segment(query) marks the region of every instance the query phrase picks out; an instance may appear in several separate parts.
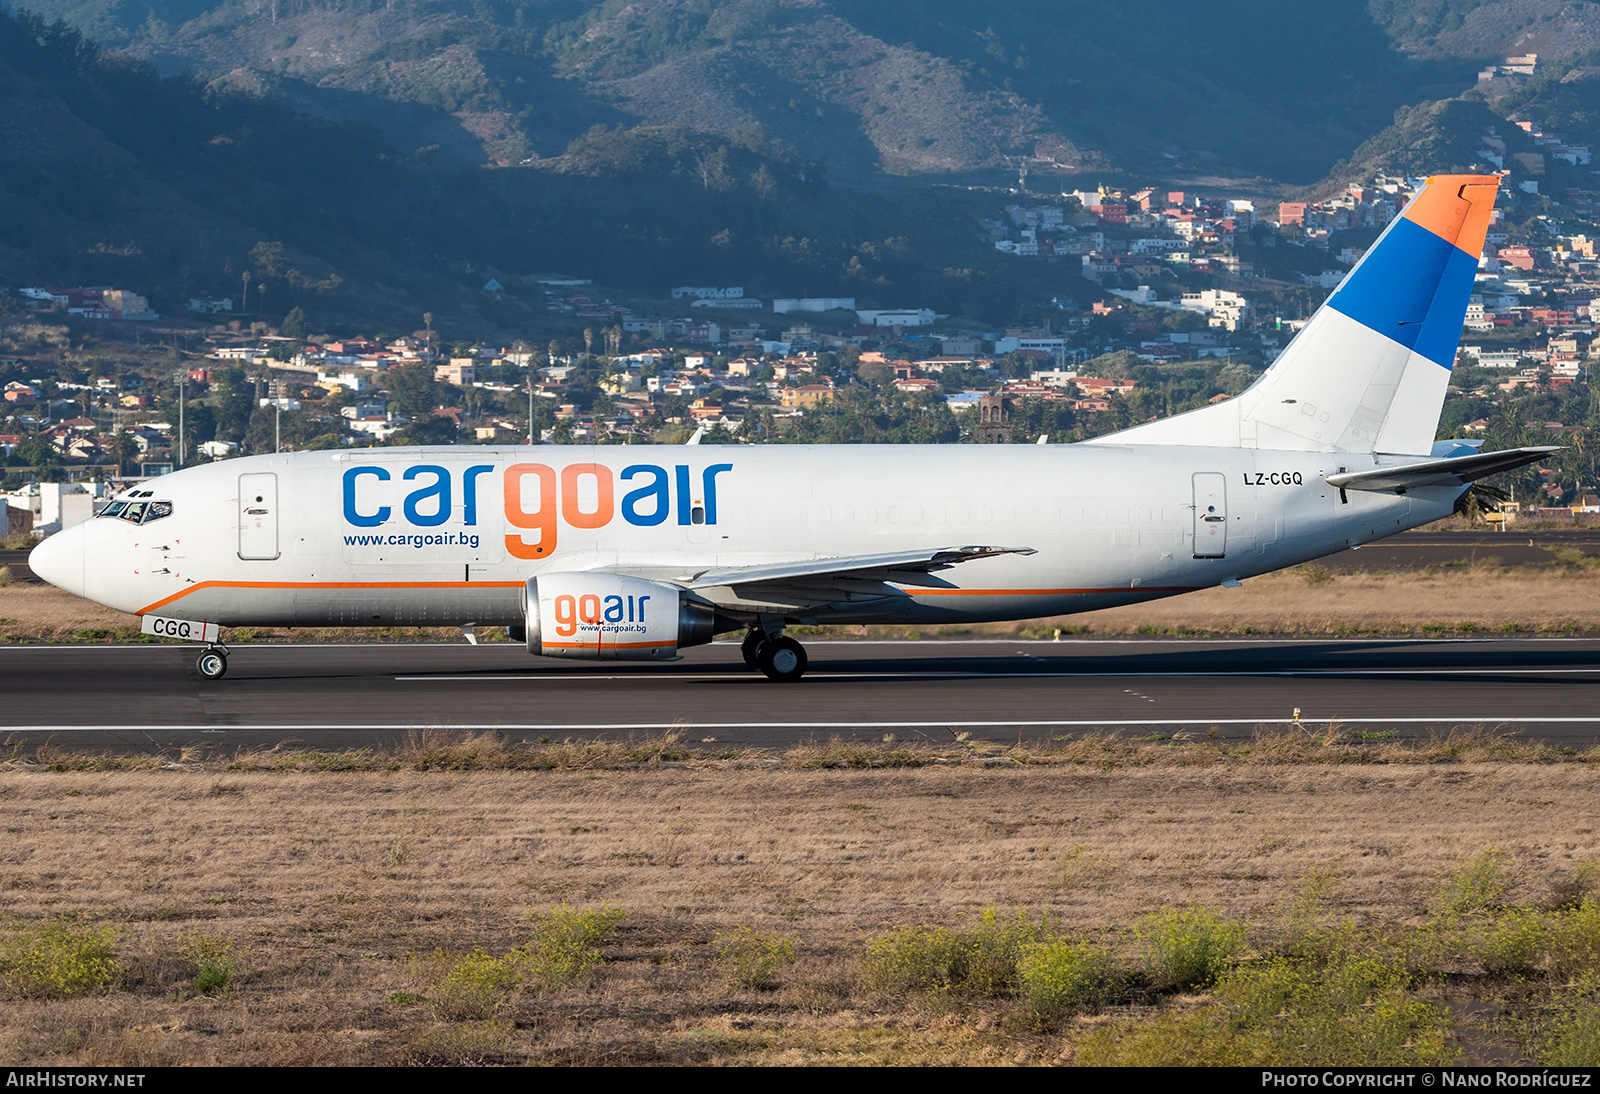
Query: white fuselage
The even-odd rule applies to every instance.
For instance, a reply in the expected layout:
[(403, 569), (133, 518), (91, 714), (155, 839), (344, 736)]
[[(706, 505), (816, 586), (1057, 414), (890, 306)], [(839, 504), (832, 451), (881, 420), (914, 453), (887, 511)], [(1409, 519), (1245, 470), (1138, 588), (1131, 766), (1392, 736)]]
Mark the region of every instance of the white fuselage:
[(1097, 444), (1028, 446), (681, 446), (384, 448), (260, 456), (206, 465), (140, 484), (147, 500), (171, 502), (171, 515), (142, 525), (105, 515), (61, 532), (42, 544), (34, 563), (51, 582), (122, 611), (243, 625), (507, 625), (522, 622), (524, 582), (543, 573), (604, 569), (687, 581), (697, 570), (967, 545), (1033, 549), (1033, 554), (983, 558), (938, 571), (925, 586), (836, 583), (837, 599), (788, 614), (791, 622), (952, 622), (1033, 618), (1150, 600), (1294, 565), (1448, 515), (1463, 487), (1435, 487), (1402, 495), (1330, 488), (1322, 477), (1372, 457), (1256, 449)]

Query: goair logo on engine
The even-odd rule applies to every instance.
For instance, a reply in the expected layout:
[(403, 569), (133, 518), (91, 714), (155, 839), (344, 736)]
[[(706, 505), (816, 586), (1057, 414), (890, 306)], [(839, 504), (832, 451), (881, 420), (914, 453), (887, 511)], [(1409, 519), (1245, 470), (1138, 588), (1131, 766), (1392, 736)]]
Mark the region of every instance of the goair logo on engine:
[(632, 596), (584, 594), (580, 595), (560, 594), (553, 598), (555, 634), (561, 638), (576, 635), (581, 625), (584, 630), (602, 629), (607, 632), (645, 632), (648, 628), (646, 617), (646, 604), (654, 598), (649, 595)]
[(499, 471), (493, 463), (451, 467), (441, 464), (415, 464), (400, 469), (377, 464), (351, 466), (341, 475), (344, 523), (359, 528), (374, 528), (397, 522), (430, 529), (450, 523), (459, 512), (460, 526), (473, 527), (494, 516), (480, 510), (494, 504), (479, 495), (498, 478), (507, 552), (520, 559), (546, 559), (556, 551), (562, 528), (590, 530), (609, 526), (619, 514), (630, 525), (655, 528), (672, 520), (679, 526), (718, 524), (718, 476), (733, 469), (730, 463), (711, 464), (698, 471), (684, 464), (667, 467), (646, 463), (630, 464), (618, 472), (599, 462), (574, 463), (558, 468), (543, 463), (517, 462)]

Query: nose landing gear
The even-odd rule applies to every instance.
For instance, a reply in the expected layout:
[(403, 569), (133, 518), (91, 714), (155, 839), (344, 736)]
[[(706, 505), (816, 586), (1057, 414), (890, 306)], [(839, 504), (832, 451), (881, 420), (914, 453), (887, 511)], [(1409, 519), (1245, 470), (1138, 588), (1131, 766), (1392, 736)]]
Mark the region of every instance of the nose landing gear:
[(804, 647), (801, 643), (780, 633), (770, 636), (761, 629), (752, 629), (741, 643), (741, 653), (747, 666), (758, 669), (770, 680), (777, 682), (791, 682), (799, 680), (806, 671), (808, 660)]
[(225, 675), (227, 668), (227, 658), (228, 652), (225, 647), (217, 646), (208, 646), (197, 659), (196, 668), (201, 676), (209, 680), (218, 680)]

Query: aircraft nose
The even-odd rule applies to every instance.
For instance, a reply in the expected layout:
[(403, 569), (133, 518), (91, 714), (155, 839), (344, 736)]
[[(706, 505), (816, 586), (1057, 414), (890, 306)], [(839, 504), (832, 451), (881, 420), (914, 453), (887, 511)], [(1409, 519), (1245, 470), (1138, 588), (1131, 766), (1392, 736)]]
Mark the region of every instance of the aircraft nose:
[(84, 522), (50, 536), (39, 543), (29, 554), (28, 565), (35, 575), (55, 586), (78, 596), (83, 596), (85, 588), (86, 542), (87, 531)]

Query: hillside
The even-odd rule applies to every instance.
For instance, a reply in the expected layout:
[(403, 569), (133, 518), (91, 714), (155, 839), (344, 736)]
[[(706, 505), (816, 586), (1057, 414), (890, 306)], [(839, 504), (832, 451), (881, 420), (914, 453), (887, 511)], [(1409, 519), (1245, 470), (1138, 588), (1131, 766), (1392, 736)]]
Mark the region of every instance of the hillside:
[[(186, 68), (229, 85), (265, 91), (333, 119), (372, 122), (397, 149), (452, 166), (549, 158), (595, 124), (657, 125), (726, 134), (756, 126), (795, 156), (826, 163), (835, 182), (877, 186), (889, 178), (945, 178), (1008, 169), (1017, 156), (1037, 156), (1072, 168), (1314, 181), (1408, 105), (1454, 96), (1472, 86), (1482, 50), (1451, 21), (1421, 21), (1397, 0), (1339, 0), (1286, 14), (1268, 0), (1221, 0), (1206, 6), (1156, 0), (1109, 6), (1078, 0), (1023, 0), (979, 10), (952, 0), (479, 0), (410, 0), (314, 5), (303, 0), (38, 0), (38, 9), (172, 74)], [(1464, 25), (1510, 27), (1526, 15), (1487, 5), (1466, 12)]]
[[(820, 167), (751, 132), (729, 138), (660, 127), (598, 130), (573, 141), (566, 155), (537, 166), (492, 171), (434, 165), (395, 152), (369, 127), (299, 117), (284, 103), (157, 75), (149, 66), (95, 49), (67, 28), (0, 13), (0, 168), (5, 214), (0, 220), (0, 264), (10, 285), (39, 281), (137, 285), (162, 313), (181, 312), (189, 293), (238, 294), (244, 270), (267, 291), (264, 318), (276, 324), (291, 307), (303, 307), (318, 331), (341, 325), (410, 332), (430, 310), (458, 337), (572, 336), (583, 324), (545, 312), (543, 291), (521, 275), (558, 269), (657, 300), (686, 278), (746, 284), (753, 295), (845, 294), (887, 307), (911, 300), (988, 324), (1016, 322), (1019, 304), (1061, 291), (1062, 269), (1013, 262), (989, 248), (975, 230), (973, 214), (993, 199), (954, 188), (875, 197), (830, 189)], [(505, 291), (482, 290), (493, 277)]]
[(1369, 7), (1372, 16), (1406, 53), (1420, 57), (1493, 58), (1512, 53), (1535, 52), (1548, 62), (1600, 47), (1600, 5), (1593, 0), (1371, 0)]
[(0, 250), (6, 280), (136, 284), (163, 314), (181, 311), (189, 293), (236, 294), (247, 269), (269, 323), (300, 306), (316, 329), (415, 329), (430, 311), (463, 337), (575, 335), (582, 325), (545, 311), (543, 293), (521, 275), (555, 269), (593, 279), (611, 293), (657, 299), (683, 281), (742, 283), (752, 295), (851, 295), (870, 307), (916, 303), (990, 327), (1019, 323), (1029, 302), (1087, 291), (1072, 269), (998, 256), (975, 229), (975, 216), (993, 216), (997, 195), (939, 183), (1009, 183), (1023, 157), (1038, 174), (1073, 182), (1244, 179), (1262, 196), (1325, 189), (1381, 171), (1410, 173), (1470, 165), (1480, 140), (1514, 111), (1600, 146), (1600, 51), (1545, 60), (1536, 79), (1477, 85), (1474, 49), (1509, 48), (1536, 31), (1561, 48), (1577, 48), (1600, 5), (1580, 0), (1555, 10), (1529, 0), (1339, 0), (1285, 20), (1262, 0), (1225, 0), (1203, 7), (1151, 0), (1108, 9), (1078, 1), (1021, 0), (980, 15), (949, 0), (526, 0), (401, 0), (313, 6), (306, 0), (39, 0), (83, 33), (29, 15), (0, 18), (0, 180), (5, 187)]

